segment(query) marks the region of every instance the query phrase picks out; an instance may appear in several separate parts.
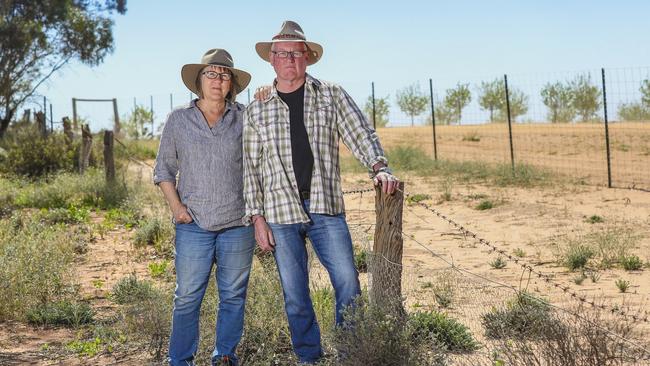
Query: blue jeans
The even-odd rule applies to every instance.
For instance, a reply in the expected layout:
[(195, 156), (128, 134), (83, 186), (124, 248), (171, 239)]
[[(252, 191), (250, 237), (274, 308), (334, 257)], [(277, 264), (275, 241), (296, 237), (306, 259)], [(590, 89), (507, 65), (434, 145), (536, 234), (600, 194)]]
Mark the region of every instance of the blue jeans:
[(237, 227), (216, 231), (206, 231), (193, 222), (189, 224), (176, 224), (175, 260), (176, 274), (176, 285), (168, 361), (170, 365), (193, 365), (193, 359), (198, 349), (199, 333), (199, 316), (201, 303), (207, 288), (213, 264), (216, 264), (216, 280), (219, 297), (219, 306), (217, 315), (215, 349), (212, 357), (227, 355), (236, 363), (235, 350), (242, 336), (246, 293), (255, 243), (253, 227)]
[(308, 262), (305, 238), (309, 237), (316, 254), (328, 273), (335, 292), (336, 306), (335, 312), (336, 325), (343, 323), (343, 311), (360, 293), (358, 273), (354, 264), (352, 241), (344, 214), (335, 215), (309, 214), (309, 201), (305, 200), (303, 206), (311, 219), (311, 223), (285, 224), (270, 224), (276, 244), (274, 253), (283, 289), (286, 310), (294, 351), (302, 363), (315, 363), (322, 355), (320, 340), (320, 332), (310, 296)]

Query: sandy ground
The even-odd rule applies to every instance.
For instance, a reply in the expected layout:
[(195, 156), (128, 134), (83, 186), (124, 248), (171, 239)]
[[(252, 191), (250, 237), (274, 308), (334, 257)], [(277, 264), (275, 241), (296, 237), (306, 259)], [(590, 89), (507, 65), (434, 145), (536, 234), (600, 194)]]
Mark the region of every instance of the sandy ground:
[[(514, 294), (511, 288), (524, 289), (549, 300), (552, 304), (568, 311), (574, 309), (576, 301), (570, 294), (575, 293), (606, 307), (647, 318), (650, 313), (650, 270), (647, 266), (638, 271), (626, 271), (618, 267), (600, 271), (596, 283), (587, 278), (579, 285), (574, 282), (580, 272), (572, 272), (556, 263), (555, 247), (573, 238), (614, 227), (629, 229), (638, 238), (630, 252), (639, 256), (646, 263), (650, 262), (650, 193), (625, 189), (609, 189), (597, 186), (563, 184), (545, 188), (505, 188), (474, 184), (454, 183), (451, 187), (451, 199), (443, 202), (440, 179), (436, 177), (425, 178), (399, 174), (406, 183), (406, 193), (427, 193), (431, 198), (423, 201), (497, 247), (512, 255), (518, 249), (522, 262), (532, 265), (535, 270), (552, 277), (551, 283), (527, 274), (518, 263), (508, 260), (504, 269), (493, 269), (490, 264), (498, 255), (486, 245), (463, 235), (446, 221), (417, 205), (405, 205), (403, 227), (404, 234), (403, 277), (402, 285), (407, 310), (437, 309), (432, 286), (443, 281), (449, 281), (455, 285), (453, 304), (448, 312), (462, 320), (481, 338), (480, 316), (493, 306), (498, 306)], [(75, 331), (67, 329), (45, 329), (12, 322), (0, 323), (0, 365), (123, 365), (146, 364), (146, 355), (100, 355), (88, 360), (59, 350), (76, 336)], [(121, 229), (109, 232), (91, 244), (88, 253), (76, 265), (81, 291), (101, 316), (111, 314), (112, 306), (106, 298), (107, 292), (121, 277), (133, 272), (146, 278), (149, 259), (136, 255), (130, 244), (131, 232)], [(374, 193), (346, 195), (347, 216), (356, 244), (370, 248), (374, 229)], [(344, 176), (344, 190), (371, 187), (366, 175), (358, 174)], [(650, 339), (650, 322), (639, 319), (636, 329), (638, 339)], [(496, 202), (496, 207), (488, 210), (476, 210), (477, 203), (486, 199)], [(630, 287), (627, 293), (620, 293), (615, 284), (617, 278), (629, 281)], [(604, 223), (589, 224), (586, 219), (594, 215), (602, 216)], [(451, 271), (450, 263), (465, 272)], [(394, 143), (385, 131), (381, 131), (390, 144)], [(569, 290), (563, 291), (552, 284), (566, 286)], [(367, 274), (362, 274), (362, 280), (367, 283)]]

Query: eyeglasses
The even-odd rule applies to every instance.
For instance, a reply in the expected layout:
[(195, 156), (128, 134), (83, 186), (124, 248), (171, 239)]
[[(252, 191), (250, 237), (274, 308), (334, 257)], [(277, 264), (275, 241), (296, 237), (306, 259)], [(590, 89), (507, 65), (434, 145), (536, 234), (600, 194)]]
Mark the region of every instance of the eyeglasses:
[(215, 79), (219, 78), (223, 81), (227, 81), (231, 80), (232, 76), (232, 74), (227, 72), (225, 73), (221, 73), (214, 71), (205, 71), (200, 74), (207, 76), (206, 77), (209, 79)]
[(296, 58), (300, 58), (304, 55), (309, 51), (271, 51), (276, 57), (284, 59), (290, 57), (295, 59)]

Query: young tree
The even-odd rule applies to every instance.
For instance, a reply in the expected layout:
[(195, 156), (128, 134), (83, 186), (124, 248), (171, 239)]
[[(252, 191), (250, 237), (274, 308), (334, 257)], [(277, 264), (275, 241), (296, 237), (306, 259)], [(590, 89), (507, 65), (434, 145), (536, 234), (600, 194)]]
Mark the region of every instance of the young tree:
[(20, 106), (34, 94), (35, 90), (55, 72), (72, 60), (78, 60), (90, 66), (99, 65), (113, 49), (112, 21), (108, 16), (115, 11), (120, 14), (126, 13), (126, 0), (82, 1), (60, 0), (20, 0), (6, 1), (0, 3), (0, 136), (1, 139)]
[(549, 113), (548, 117), (552, 123), (565, 122), (571, 122), (575, 117), (576, 113), (573, 107), (573, 101), (574, 95), (570, 86), (571, 85), (565, 85), (560, 82), (556, 82), (555, 84), (547, 83), (541, 91), (542, 102), (547, 106)]
[(137, 140), (143, 137), (150, 136), (152, 133), (149, 128), (151, 125), (154, 117), (153, 112), (143, 106), (138, 105), (130, 114), (123, 118), (122, 126), (126, 131), (128, 136), (133, 139)]
[[(435, 108), (436, 125), (449, 125), (453, 120), (455, 116), (455, 110), (451, 110), (445, 106), (442, 102), (436, 99), (434, 104)], [(432, 125), (432, 119), (430, 115), (426, 121), (426, 125)]]
[(647, 79), (642, 81), (641, 85), (640, 90), (642, 94), (642, 103), (646, 108), (650, 109), (650, 79)]
[[(389, 106), (388, 101), (389, 97), (388, 96), (384, 98), (375, 98), (375, 111), (376, 127), (384, 127), (388, 124)], [(364, 107), (364, 111), (369, 122), (373, 124), (373, 107), (372, 96), (369, 96)]]
[(490, 122), (496, 122), (496, 119), (499, 114), (495, 114), (495, 112), (505, 109), (505, 86), (503, 81), (498, 78), (490, 82), (481, 82), (479, 89), (479, 104), (484, 110), (488, 110), (490, 113)]
[(469, 89), (469, 84), (464, 84), (458, 83), (456, 87), (452, 89), (448, 89), (446, 92), (446, 95), (444, 99), (444, 105), (450, 110), (454, 110), (454, 115), (453, 120), (460, 124), (461, 119), (462, 115), (462, 109), (466, 107), (471, 100), (471, 93)]
[[(523, 115), (527, 113), (528, 109), (528, 102), (529, 98), (521, 91), (515, 88), (511, 88), (513, 89), (509, 89), (509, 99), (511, 120), (515, 122), (518, 117)], [(500, 120), (507, 121), (507, 106), (505, 103), (499, 113)]]
[(597, 119), (596, 113), (601, 106), (601, 92), (599, 88), (591, 84), (591, 78), (589, 74), (581, 74), (569, 83), (573, 96), (572, 105), (580, 119), (584, 122)]
[(419, 85), (414, 84), (407, 87), (396, 93), (397, 104), (403, 112), (411, 117), (412, 127), (414, 124), (414, 117), (424, 112), (427, 105), (428, 98), (421, 93)]

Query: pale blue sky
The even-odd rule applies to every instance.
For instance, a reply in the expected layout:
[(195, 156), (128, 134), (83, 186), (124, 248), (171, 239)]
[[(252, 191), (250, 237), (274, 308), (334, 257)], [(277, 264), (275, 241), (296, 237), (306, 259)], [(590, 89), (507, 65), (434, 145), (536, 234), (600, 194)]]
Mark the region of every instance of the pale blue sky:
[[(163, 121), (170, 108), (170, 92), (176, 105), (186, 102), (190, 96), (179, 78), (182, 64), (198, 62), (206, 49), (217, 47), (229, 50), (234, 57), (236, 66), (253, 74), (251, 86), (271, 83), (274, 74), (269, 64), (260, 59), (254, 51), (255, 42), (269, 40), (278, 30), (283, 20), (291, 19), (300, 23), (309, 39), (324, 45), (323, 59), (307, 71), (315, 76), (342, 84), (362, 107), (370, 92), (370, 82), (375, 81), (377, 95), (394, 97), (394, 91), (416, 82), (428, 93), (428, 79), (433, 78), (438, 95), (458, 81), (489, 80), (507, 73), (513, 80), (525, 80), (525, 85), (537, 85), (540, 75), (563, 75), (606, 68), (630, 68), (635, 78), (644, 78), (650, 62), (650, 1), (560, 1), (554, 0), (520, 1), (413, 1), (286, 1), (280, 2), (250, 0), (245, 2), (129, 0), (127, 15), (114, 17), (115, 51), (99, 66), (94, 68), (72, 63), (38, 91), (53, 103), (55, 121), (71, 113), (71, 98), (118, 98), (121, 116), (133, 108), (133, 98), (148, 107), (153, 95), (157, 124)], [(79, 107), (79, 114), (90, 118), (92, 131), (110, 126), (111, 106), (85, 104)], [(248, 99), (245, 92), (238, 100), (245, 103)]]

